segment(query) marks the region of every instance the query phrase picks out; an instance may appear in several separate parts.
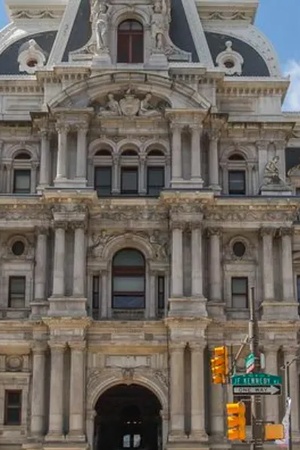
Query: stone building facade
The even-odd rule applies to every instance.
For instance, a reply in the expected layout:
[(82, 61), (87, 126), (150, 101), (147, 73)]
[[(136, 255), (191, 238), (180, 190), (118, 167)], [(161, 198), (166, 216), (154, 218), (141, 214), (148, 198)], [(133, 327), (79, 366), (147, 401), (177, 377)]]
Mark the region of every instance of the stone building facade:
[[(29, 0), (25, 1), (5, 0), (12, 22), (0, 32), (0, 295), (0, 450), (20, 450), (64, 449), (81, 450), (227, 448), (224, 405), (233, 398), (231, 387), (211, 385), (209, 359), (211, 348), (226, 344), (233, 356), (248, 332), (249, 292), (253, 287), (259, 323), (260, 343), (267, 373), (280, 374), (280, 366), (298, 356), (298, 288), (300, 277), (300, 248), (299, 205), (300, 173), (300, 115), (282, 112), (281, 106), (290, 83), (282, 77), (272, 45), (253, 24), (258, 1), (176, 0)], [(290, 367), (292, 402), (293, 438), (297, 447), (300, 437), (299, 400), (299, 372), (297, 362)], [(263, 402), (264, 420), (278, 422), (284, 413), (284, 397), (266, 397)], [(238, 371), (245, 370), (242, 357), (238, 362)]]

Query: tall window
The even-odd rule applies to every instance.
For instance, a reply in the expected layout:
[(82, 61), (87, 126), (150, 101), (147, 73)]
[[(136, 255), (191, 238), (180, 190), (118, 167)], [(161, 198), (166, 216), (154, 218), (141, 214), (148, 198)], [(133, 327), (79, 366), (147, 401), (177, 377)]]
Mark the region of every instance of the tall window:
[(145, 307), (145, 261), (143, 255), (138, 251), (134, 249), (125, 249), (118, 252), (113, 258), (112, 271), (112, 307), (118, 309), (141, 309)]
[(6, 390), (5, 393), (5, 415), (4, 422), (5, 420), (5, 425), (21, 425), (21, 420), (22, 398), (22, 391), (20, 390)]
[(9, 279), (9, 290), (8, 307), (15, 308), (24, 308), (25, 306), (25, 302), (26, 282), (26, 278), (23, 276), (10, 276)]
[(157, 298), (158, 310), (164, 310), (165, 306), (165, 277), (163, 276), (158, 276), (157, 281)]
[(243, 309), (248, 308), (248, 278), (246, 277), (233, 277), (232, 280), (232, 287), (231, 285), (232, 293), (232, 307), (234, 308)]
[(93, 276), (92, 293), (92, 306), (93, 310), (99, 310), (99, 285), (100, 285), (99, 281), (99, 276)]
[(164, 187), (165, 182), (164, 177), (164, 167), (157, 167), (153, 166), (155, 167), (148, 167), (147, 170), (147, 191), (148, 195), (157, 196), (161, 193), (160, 192)]
[(241, 170), (230, 170), (228, 173), (229, 188), (228, 190), (230, 195), (245, 195), (246, 193), (246, 180), (245, 171)]
[(143, 63), (144, 44), (143, 33), (143, 27), (138, 21), (132, 20), (126, 20), (119, 25), (118, 30), (118, 46), (117, 63)]
[(297, 293), (298, 309), (298, 314), (300, 314), (300, 277), (298, 274), (297, 279)]
[(138, 194), (138, 168), (136, 167), (122, 167), (121, 170), (121, 193), (124, 194), (131, 195)]
[(14, 176), (13, 193), (20, 194), (25, 194), (30, 193), (31, 189), (31, 170), (27, 169), (14, 169)]
[(106, 167), (95, 167), (94, 187), (97, 192), (98, 197), (99, 196), (108, 196), (111, 194), (112, 186), (112, 171), (110, 166)]

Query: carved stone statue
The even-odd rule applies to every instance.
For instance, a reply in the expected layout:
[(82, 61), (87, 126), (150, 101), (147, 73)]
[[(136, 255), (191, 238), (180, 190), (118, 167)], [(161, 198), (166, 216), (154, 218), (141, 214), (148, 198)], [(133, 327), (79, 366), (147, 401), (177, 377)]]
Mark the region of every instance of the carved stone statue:
[(140, 108), (138, 114), (140, 116), (149, 116), (160, 115), (159, 111), (156, 110), (153, 105), (151, 105), (150, 101), (152, 97), (151, 93), (148, 93), (143, 100), (141, 100), (140, 104)]
[(153, 45), (154, 50), (161, 51), (164, 47), (164, 42), (168, 35), (169, 25), (169, 19), (170, 9), (166, 1), (167, 0), (156, 0), (154, 4), (152, 20), (151, 26), (151, 30)]
[(267, 184), (279, 184), (283, 183), (283, 181), (280, 176), (279, 171), (278, 165), (279, 157), (275, 156), (272, 160), (267, 163), (264, 170), (264, 182)]
[(94, 38), (96, 42), (96, 53), (99, 54), (104, 53), (108, 51), (107, 42), (108, 22), (107, 5), (100, 0), (92, 0), (91, 9), (90, 21), (92, 22), (92, 29)]
[(125, 94), (123, 98), (121, 98), (119, 102), (114, 98), (114, 94), (110, 93), (108, 95), (108, 101), (104, 107), (102, 105), (99, 109), (99, 115), (102, 116), (121, 116), (121, 115), (130, 117), (137, 116), (150, 116), (161, 115), (161, 109), (159, 110), (153, 105), (150, 102), (152, 97), (151, 93), (146, 94), (143, 100), (141, 100), (128, 89)]
[(108, 96), (108, 101), (105, 107), (100, 107), (99, 112), (100, 115), (107, 116), (118, 116), (122, 114), (121, 111), (119, 104), (117, 100), (115, 100), (114, 95), (111, 93), (109, 93)]

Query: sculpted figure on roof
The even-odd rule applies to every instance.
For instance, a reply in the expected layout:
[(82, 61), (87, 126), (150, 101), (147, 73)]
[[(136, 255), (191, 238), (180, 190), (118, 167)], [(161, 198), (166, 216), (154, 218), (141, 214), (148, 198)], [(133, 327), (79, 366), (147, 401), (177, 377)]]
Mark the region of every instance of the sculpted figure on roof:
[(107, 41), (108, 25), (108, 20), (107, 7), (106, 3), (102, 0), (91, 0), (91, 9), (90, 20), (92, 24), (92, 28), (93, 38), (96, 44), (96, 53), (100, 54), (108, 51)]

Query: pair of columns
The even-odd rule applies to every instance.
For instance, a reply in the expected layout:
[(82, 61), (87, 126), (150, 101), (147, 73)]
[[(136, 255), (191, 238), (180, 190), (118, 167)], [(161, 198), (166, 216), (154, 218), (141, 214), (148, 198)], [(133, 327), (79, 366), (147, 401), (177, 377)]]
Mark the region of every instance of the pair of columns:
[[(201, 123), (197, 124), (192, 124), (187, 126), (191, 134), (191, 181), (199, 182), (203, 184), (203, 181), (201, 177), (202, 172), (201, 163), (201, 145), (200, 141), (202, 132), (202, 124)], [(172, 135), (172, 181), (177, 181), (182, 180), (183, 176), (182, 171), (182, 134), (183, 130), (186, 126), (185, 124), (175, 123), (171, 123)]]
[[(220, 247), (221, 229), (208, 229), (210, 261), (209, 263), (210, 295), (209, 299), (213, 302), (222, 302), (222, 286), (221, 263), (221, 251)], [(172, 297), (183, 297), (183, 234), (185, 227), (185, 223), (173, 223), (172, 236)], [(192, 276), (192, 297), (203, 297), (203, 275), (202, 252), (202, 230), (201, 223), (192, 223), (191, 230)]]
[[(179, 222), (174, 222), (172, 225), (172, 283), (171, 296), (174, 298), (183, 296), (183, 234), (186, 224)], [(203, 283), (202, 260), (202, 229), (200, 223), (191, 223), (191, 241), (192, 263), (192, 296), (194, 297), (203, 298)]]
[[(69, 421), (69, 431), (68, 435), (70, 439), (84, 440), (84, 408), (85, 386), (84, 382), (85, 364), (85, 351), (86, 345), (84, 340), (79, 342), (69, 342), (71, 353)], [(55, 440), (63, 437), (64, 433), (64, 388), (65, 384), (64, 363), (64, 354), (67, 347), (65, 342), (61, 342), (49, 341), (51, 352), (50, 391), (49, 422), (47, 440)], [(45, 385), (46, 355), (47, 345), (40, 344), (33, 347), (33, 366), (32, 389), (31, 422), (31, 435), (42, 437), (45, 433), (45, 413), (46, 409), (45, 400)]]
[[(293, 271), (292, 250), (292, 228), (280, 228), (281, 248), (282, 294), (282, 301), (287, 302), (295, 302)], [(274, 301), (275, 297), (274, 276), (274, 264), (273, 241), (276, 229), (272, 228), (262, 228), (261, 230), (263, 255), (263, 297), (266, 302)]]
[[(170, 349), (170, 419), (169, 440), (180, 440), (185, 437), (185, 370), (184, 355), (186, 343), (172, 343)], [(206, 440), (205, 423), (205, 406), (204, 383), (204, 347), (195, 343), (189, 343), (191, 354), (191, 434), (190, 439), (195, 441)]]
[[(55, 181), (63, 180), (67, 179), (67, 166), (68, 144), (68, 134), (70, 130), (70, 125), (63, 123), (57, 123), (56, 128), (58, 135), (58, 141), (57, 164), (56, 174)], [(77, 130), (77, 141), (76, 164), (76, 179), (82, 180), (86, 180), (87, 148), (87, 139), (88, 123), (80, 123), (75, 125), (75, 129)], [(49, 142), (48, 144), (48, 154), (49, 152)], [(42, 151), (41, 153), (41, 162), (42, 160)], [(43, 166), (42, 161), (40, 166)], [(47, 147), (44, 148), (47, 150)]]
[[(73, 297), (85, 298), (85, 266), (86, 262), (85, 257), (86, 253), (85, 230), (85, 226), (84, 222), (72, 222), (72, 227), (74, 227), (74, 255), (73, 278)], [(57, 297), (65, 297), (65, 259), (66, 255), (65, 242), (66, 237), (67, 223), (56, 222), (55, 227), (54, 263), (53, 278), (53, 285), (52, 296)]]

